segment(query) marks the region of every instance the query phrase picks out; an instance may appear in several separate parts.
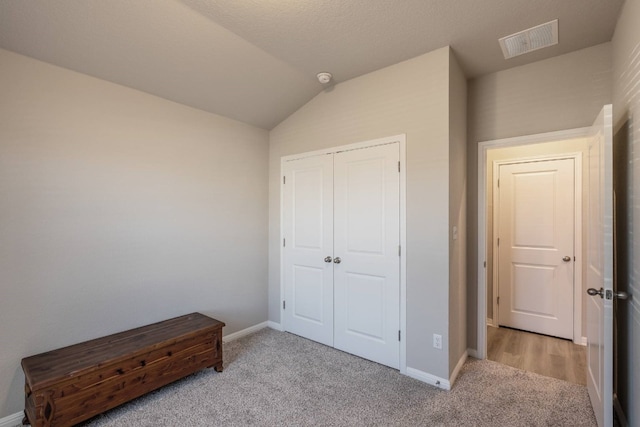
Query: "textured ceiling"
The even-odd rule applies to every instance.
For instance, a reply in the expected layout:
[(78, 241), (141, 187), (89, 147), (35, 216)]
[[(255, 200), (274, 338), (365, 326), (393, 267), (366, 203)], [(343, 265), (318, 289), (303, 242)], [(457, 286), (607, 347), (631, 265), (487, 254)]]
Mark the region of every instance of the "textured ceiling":
[[(337, 83), (448, 45), (452, 47), (469, 78), (551, 57), (611, 40), (617, 16), (623, 0), (137, 0), (1, 0), (0, 5), (0, 47), (201, 109), (270, 129), (322, 90), (314, 75), (320, 71), (332, 71)], [(507, 60), (502, 57), (497, 38), (552, 20), (559, 19), (559, 45)]]

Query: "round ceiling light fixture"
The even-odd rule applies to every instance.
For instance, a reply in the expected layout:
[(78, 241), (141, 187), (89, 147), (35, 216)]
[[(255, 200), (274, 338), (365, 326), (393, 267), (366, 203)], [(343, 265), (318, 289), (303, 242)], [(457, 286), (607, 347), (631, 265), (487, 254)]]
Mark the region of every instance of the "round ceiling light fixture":
[(329, 83), (330, 82), (332, 78), (332, 74), (327, 72), (321, 72), (317, 74), (317, 77), (319, 82), (324, 85)]

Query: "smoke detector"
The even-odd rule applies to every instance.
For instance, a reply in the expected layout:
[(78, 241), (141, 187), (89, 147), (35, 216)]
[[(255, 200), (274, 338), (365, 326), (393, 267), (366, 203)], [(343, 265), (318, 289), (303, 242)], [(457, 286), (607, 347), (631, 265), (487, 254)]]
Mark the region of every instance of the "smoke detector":
[(499, 42), (505, 59), (507, 59), (550, 46), (558, 44), (558, 19), (545, 23), (499, 39)]
[(317, 78), (320, 83), (324, 85), (329, 83), (330, 82), (332, 78), (332, 74), (327, 72), (321, 72), (317, 74)]

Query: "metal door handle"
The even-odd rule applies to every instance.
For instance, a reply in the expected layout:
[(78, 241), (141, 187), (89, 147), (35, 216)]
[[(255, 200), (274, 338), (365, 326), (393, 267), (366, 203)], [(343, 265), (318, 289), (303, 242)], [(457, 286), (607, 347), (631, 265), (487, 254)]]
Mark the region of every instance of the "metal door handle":
[(328, 256), (324, 258), (324, 262), (329, 263), (333, 262), (332, 261), (332, 257), (330, 256)]
[(601, 299), (602, 298), (604, 297), (604, 290), (605, 289), (601, 288), (598, 290), (597, 290), (594, 288), (588, 288), (587, 291), (588, 295), (593, 296), (599, 295)]
[(334, 263), (338, 264), (341, 263), (341, 259), (340, 257), (336, 257), (334, 260)]
[[(622, 300), (627, 300), (631, 297), (627, 292), (623, 291), (615, 292), (608, 290), (607, 289), (606, 293), (608, 301), (614, 298)], [(600, 291), (593, 288), (588, 288), (587, 292), (590, 296), (594, 296), (599, 295), (603, 299), (605, 292), (603, 288), (600, 288)]]
[(613, 295), (616, 298), (622, 300), (627, 300), (629, 299), (629, 295), (627, 292), (623, 291), (617, 291), (619, 292), (614, 292)]
[(565, 262), (569, 262), (571, 261), (571, 257), (569, 256), (565, 256), (561, 259)]

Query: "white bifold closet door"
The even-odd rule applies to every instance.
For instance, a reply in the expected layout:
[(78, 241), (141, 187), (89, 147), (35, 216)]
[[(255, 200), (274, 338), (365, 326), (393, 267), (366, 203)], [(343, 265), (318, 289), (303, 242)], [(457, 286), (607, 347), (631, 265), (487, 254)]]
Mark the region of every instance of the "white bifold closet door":
[(283, 227), (285, 239), (283, 266), (285, 290), (284, 328), (288, 331), (339, 349), (395, 368), (399, 367), (400, 254), (399, 249), (399, 144), (395, 143), (290, 161), (285, 167)]

